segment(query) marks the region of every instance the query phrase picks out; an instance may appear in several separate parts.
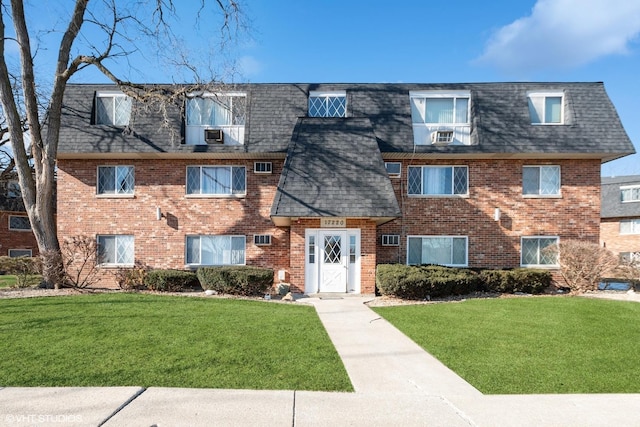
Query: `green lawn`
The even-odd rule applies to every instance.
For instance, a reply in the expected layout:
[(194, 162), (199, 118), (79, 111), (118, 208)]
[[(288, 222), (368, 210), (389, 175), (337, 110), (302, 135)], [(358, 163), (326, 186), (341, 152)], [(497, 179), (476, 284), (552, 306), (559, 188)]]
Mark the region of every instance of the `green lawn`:
[(376, 308), (374, 310), (485, 394), (590, 393), (640, 393), (640, 370), (638, 366), (640, 351), (640, 303), (571, 297), (534, 297), (524, 298), (469, 300), (465, 302)]
[(342, 363), (312, 307), (252, 301), (128, 294), (99, 294), (90, 295), (19, 299), (0, 299), (0, 386), (142, 386), (353, 391), (352, 387)]

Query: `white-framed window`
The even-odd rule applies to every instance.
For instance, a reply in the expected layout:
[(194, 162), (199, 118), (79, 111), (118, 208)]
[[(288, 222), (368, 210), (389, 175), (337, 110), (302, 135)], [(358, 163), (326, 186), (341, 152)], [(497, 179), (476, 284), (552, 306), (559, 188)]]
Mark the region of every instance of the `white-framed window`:
[(407, 264), (411, 265), (432, 264), (459, 267), (466, 267), (468, 264), (468, 236), (408, 236), (407, 245)]
[(21, 189), (18, 180), (11, 180), (7, 181), (7, 197), (10, 198), (17, 198), (21, 197)]
[(188, 166), (186, 176), (187, 176), (186, 191), (187, 195), (246, 195), (246, 168), (243, 166)]
[(412, 120), (413, 124), (424, 124), (469, 125), (470, 92), (466, 91), (461, 92), (414, 92), (410, 93)]
[(271, 245), (271, 235), (266, 234), (264, 235), (254, 235), (254, 244), (258, 246), (262, 246)]
[(559, 241), (558, 236), (533, 236), (529, 237), (521, 237), (521, 266), (526, 267), (558, 267), (557, 253), (556, 249)]
[(130, 195), (134, 193), (134, 187), (135, 183), (133, 166), (98, 166), (97, 171), (97, 194), (102, 195)]
[(638, 252), (620, 252), (619, 255), (620, 262), (623, 263), (629, 264), (630, 263), (634, 264), (639, 263), (640, 265), (640, 251)]
[(30, 249), (9, 249), (8, 252), (8, 256), (12, 258), (19, 257), (32, 257), (32, 250)]
[(523, 195), (538, 196), (559, 196), (561, 187), (560, 166), (523, 166), (523, 183), (522, 185)]
[(186, 237), (186, 264), (191, 265), (245, 265), (245, 256), (246, 236), (218, 235), (192, 235)]
[(131, 114), (132, 102), (131, 98), (120, 92), (97, 92), (95, 100), (96, 124), (120, 126), (128, 126)]
[(16, 231), (31, 231), (31, 225), (28, 216), (19, 216), (9, 215), (9, 230)]
[(640, 219), (631, 219), (629, 220), (621, 220), (619, 224), (620, 224), (620, 231), (619, 229), (620, 234), (640, 234)]
[(390, 178), (391, 177), (400, 177), (401, 175), (401, 162), (385, 162), (385, 168)]
[(408, 195), (427, 195), (431, 196), (450, 195), (468, 195), (468, 166), (408, 166)]
[(98, 263), (102, 265), (125, 265), (129, 266), (134, 264), (134, 235), (97, 235), (98, 253)]
[(246, 93), (241, 92), (207, 93), (190, 94), (186, 99), (185, 112), (185, 144), (202, 145), (210, 143), (222, 143), (226, 145), (244, 145), (244, 131), (247, 115), (247, 98)]
[(640, 185), (636, 185), (632, 186), (626, 186), (620, 187), (621, 193), (621, 200), (623, 203), (628, 202), (636, 202), (640, 201)]
[(309, 117), (346, 117), (346, 91), (330, 91), (328, 92), (312, 91), (309, 94), (308, 113)]
[(563, 99), (563, 92), (529, 92), (527, 95), (530, 115), (532, 124), (561, 124), (564, 122)]
[(272, 172), (272, 162), (254, 162), (254, 173), (259, 174), (271, 174)]
[(187, 126), (191, 125), (216, 127), (223, 126), (244, 126), (246, 119), (246, 93), (233, 93), (219, 94), (207, 93), (202, 95), (188, 97), (186, 103), (186, 122)]
[(383, 246), (399, 246), (400, 240), (400, 236), (396, 234), (385, 234), (387, 235), (382, 235), (381, 240), (382, 247)]
[(308, 238), (308, 263), (311, 264), (315, 264), (315, 248), (316, 244), (315, 237), (314, 235), (309, 235)]

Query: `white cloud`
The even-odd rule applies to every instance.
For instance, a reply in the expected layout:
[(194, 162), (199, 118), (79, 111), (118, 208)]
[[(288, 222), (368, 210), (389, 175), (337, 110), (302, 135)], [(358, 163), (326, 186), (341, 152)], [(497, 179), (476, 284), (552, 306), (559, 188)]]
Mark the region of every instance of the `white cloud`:
[(257, 76), (262, 72), (264, 68), (262, 63), (255, 58), (251, 56), (244, 56), (239, 59), (238, 63), (239, 67), (239, 71), (243, 76), (248, 77)]
[(640, 33), (640, 0), (538, 0), (533, 8), (530, 16), (524, 17), (496, 31), (488, 42), (483, 54), (477, 59), (478, 63), (494, 66), (507, 72), (518, 73), (547, 69), (571, 68), (585, 64), (607, 55), (628, 53), (630, 44)]

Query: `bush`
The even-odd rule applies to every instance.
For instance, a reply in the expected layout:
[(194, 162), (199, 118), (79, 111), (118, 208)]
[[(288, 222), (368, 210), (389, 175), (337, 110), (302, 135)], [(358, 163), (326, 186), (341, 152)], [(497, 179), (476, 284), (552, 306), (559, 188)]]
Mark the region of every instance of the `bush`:
[(120, 289), (127, 290), (144, 289), (146, 288), (145, 281), (149, 268), (137, 260), (133, 268), (122, 268), (115, 271), (114, 275), (117, 283)]
[(561, 268), (561, 273), (565, 283), (570, 289), (572, 293), (578, 293), (597, 290), (600, 279), (606, 273), (615, 269), (618, 265), (618, 260), (610, 251), (596, 243), (586, 241), (574, 240), (561, 241), (557, 247), (552, 247), (555, 251), (554, 255), (558, 256), (558, 261)]
[(476, 291), (480, 283), (478, 275), (470, 270), (428, 265), (429, 266), (411, 266), (396, 264), (382, 264), (377, 267), (376, 284), (381, 294), (394, 296), (406, 299), (427, 299), (452, 295), (462, 295)]
[(536, 294), (544, 292), (552, 283), (552, 276), (550, 271), (525, 268), (519, 268), (511, 270), (481, 270), (480, 275), (483, 289), (490, 292), (507, 293), (513, 293), (518, 292)]
[(147, 272), (144, 278), (144, 284), (148, 289), (158, 291), (172, 292), (181, 291), (187, 289), (192, 289), (198, 285), (198, 279), (195, 273), (190, 271), (172, 270), (152, 270)]
[(210, 290), (225, 294), (250, 296), (265, 294), (273, 285), (273, 277), (274, 273), (272, 269), (263, 268), (248, 266), (222, 266), (220, 267), (205, 267), (197, 269), (197, 276), (203, 289)]
[(30, 287), (39, 284), (41, 281), (40, 270), (41, 272), (41, 266), (38, 257), (16, 257), (0, 256), (0, 270), (6, 274), (16, 275), (16, 281), (15, 285), (20, 288)]

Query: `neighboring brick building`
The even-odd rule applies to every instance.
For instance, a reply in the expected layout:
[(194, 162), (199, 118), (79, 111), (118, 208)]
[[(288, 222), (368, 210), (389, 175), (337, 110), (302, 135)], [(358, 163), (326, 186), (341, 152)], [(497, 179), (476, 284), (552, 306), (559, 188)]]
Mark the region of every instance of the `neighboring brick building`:
[(0, 256), (34, 256), (38, 255), (38, 246), (34, 235), (20, 194), (20, 190), (16, 175), (15, 179), (7, 179), (0, 181)]
[(277, 280), (288, 281), (298, 291), (374, 293), (376, 266), (381, 263), (434, 263), (454, 266), (511, 268), (523, 265), (556, 269), (556, 260), (548, 258), (542, 249), (568, 237), (599, 241), (600, 213), (600, 164), (635, 152), (601, 83), (485, 83), (477, 84), (243, 84), (194, 94), (169, 110), (168, 120), (137, 105), (110, 85), (68, 85), (58, 155), (58, 231), (61, 238), (83, 234), (96, 238), (104, 257), (102, 267), (107, 281), (112, 268), (130, 267), (135, 261), (157, 268), (196, 268), (202, 265), (248, 264), (274, 268)]
[(640, 259), (640, 175), (630, 176), (610, 177), (602, 178), (602, 201), (600, 235), (600, 243), (622, 259)]

